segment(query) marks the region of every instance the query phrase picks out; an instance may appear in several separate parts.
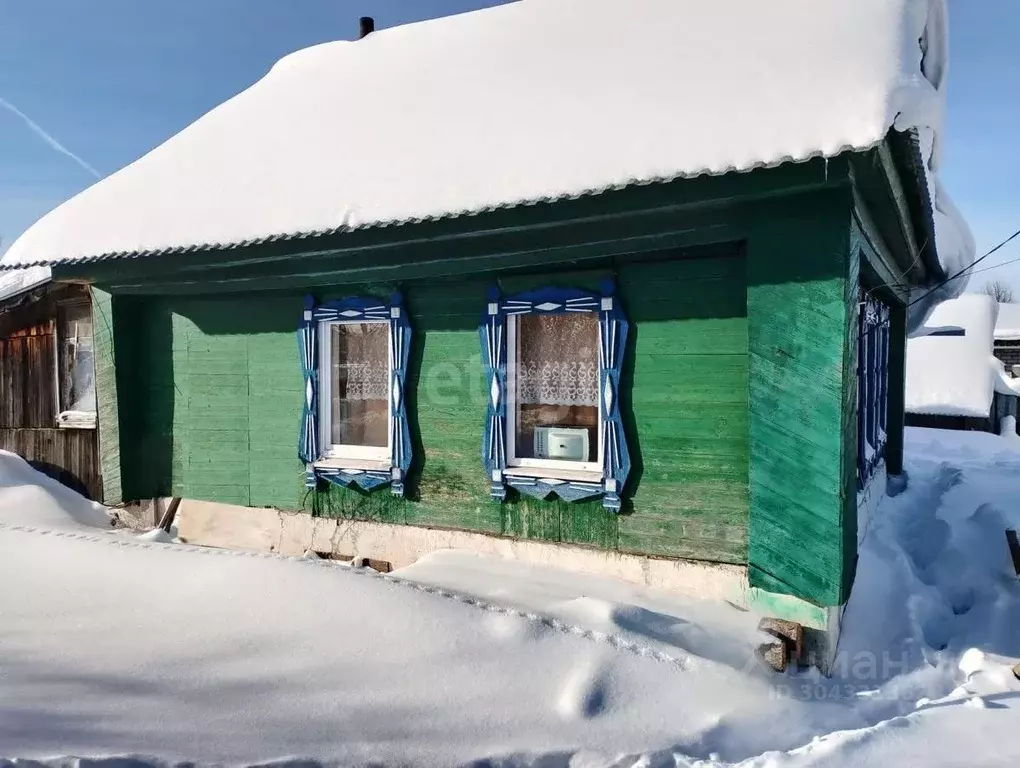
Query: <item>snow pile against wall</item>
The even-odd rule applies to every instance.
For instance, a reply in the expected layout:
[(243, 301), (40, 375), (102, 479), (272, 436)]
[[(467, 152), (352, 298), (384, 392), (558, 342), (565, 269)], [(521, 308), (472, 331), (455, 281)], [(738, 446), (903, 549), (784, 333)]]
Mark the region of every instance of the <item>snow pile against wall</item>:
[(90, 501), (53, 479), (34, 469), (21, 456), (0, 449), (0, 524), (35, 526), (56, 529), (93, 529), (110, 530), (111, 519), (107, 509), (98, 503)]
[(1002, 377), (1002, 367), (992, 354), (997, 303), (991, 297), (981, 294), (966, 294), (958, 298), (945, 301), (934, 308), (928, 320), (931, 325), (960, 328), (964, 335), (923, 335), (908, 340), (906, 367), (906, 411), (910, 413), (988, 418), (993, 397)]
[[(306, 49), (282, 59), (267, 76), (140, 159), (51, 212), (11, 246), (0, 267), (201, 247), (212, 247), (444, 217), (676, 178), (740, 171), (874, 147), (893, 129), (924, 129), (928, 169), (935, 173), (945, 67), (944, 0), (862, 0), (814, 4), (807, 14), (803, 0), (628, 0), (524, 0), (466, 14), (379, 31), (358, 42), (335, 42)], [(966, 257), (958, 244), (947, 247), (947, 268)], [(936, 209), (955, 222), (948, 200), (936, 193)], [(966, 227), (940, 227), (948, 242), (966, 234)]]
[(999, 303), (998, 308), (998, 314), (994, 331), (994, 338), (998, 341), (1013, 341), (1020, 340), (1020, 304), (1008, 303)]

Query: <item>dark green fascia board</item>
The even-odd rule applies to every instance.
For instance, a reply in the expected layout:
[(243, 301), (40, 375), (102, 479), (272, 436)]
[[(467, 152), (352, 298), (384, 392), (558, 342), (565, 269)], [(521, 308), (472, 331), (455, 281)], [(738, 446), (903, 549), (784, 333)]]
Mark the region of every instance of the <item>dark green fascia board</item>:
[(877, 148), (852, 159), (851, 166), (855, 204), (853, 218), (872, 247), (863, 254), (882, 283), (903, 282), (912, 285), (923, 279), (924, 266), (914, 240), (906, 234), (912, 227), (909, 212), (902, 197), (898, 199), (895, 193), (896, 186), (891, 183), (887, 174), (888, 168), (882, 161), (882, 155)]
[[(464, 243), (480, 243), (475, 252), (485, 252), (484, 240), (499, 244), (509, 235), (555, 230), (573, 225), (587, 226), (600, 221), (621, 221), (632, 216), (663, 214), (716, 206), (732, 207), (764, 199), (847, 184), (849, 177), (847, 154), (827, 161), (819, 159), (767, 169), (638, 186), (575, 199), (555, 201), (433, 221), (345, 232), (326, 236), (284, 240), (245, 247), (104, 259), (75, 264), (58, 264), (53, 267), (56, 279), (79, 280), (111, 285), (169, 285), (185, 279), (188, 273), (205, 273), (192, 281), (209, 284), (212, 270), (250, 269), (257, 265), (278, 264), (277, 270), (267, 269), (264, 274), (286, 275), (295, 272), (295, 262), (325, 257), (342, 272), (347, 259), (368, 255), (378, 263), (385, 263), (387, 252), (400, 249), (404, 263), (411, 263), (438, 246), (466, 253)], [(498, 245), (489, 251), (498, 254)], [(221, 272), (229, 280), (232, 274)]]
[(947, 277), (938, 256), (934, 217), (934, 202), (931, 198), (928, 182), (926, 162), (922, 155), (920, 140), (916, 129), (904, 132), (891, 130), (887, 139), (892, 163), (902, 182), (920, 253), (920, 261), (926, 270), (928, 281), (941, 281)]
[[(896, 263), (892, 272), (903, 275), (903, 282), (911, 286), (923, 286), (943, 276), (937, 255), (931, 209), (923, 168), (918, 166), (920, 156), (915, 137), (892, 130), (886, 140), (869, 152), (855, 154), (850, 160), (850, 171), (857, 200), (863, 203), (860, 219), (879, 252)], [(884, 249), (878, 246), (879, 242), (885, 245)]]
[(647, 257), (650, 252), (671, 252), (681, 258), (685, 249), (697, 248), (701, 254), (704, 246), (745, 241), (760, 219), (788, 216), (792, 207), (807, 210), (830, 205), (853, 207), (849, 184), (838, 187), (808, 190), (780, 198), (759, 199), (750, 204), (698, 204), (682, 209), (660, 209), (622, 216), (611, 215), (550, 227), (498, 233), (484, 238), (467, 238), (452, 245), (447, 241), (415, 244), (412, 252), (402, 248), (352, 253), (305, 256), (285, 261), (167, 275), (164, 282), (157, 276), (117, 277), (116, 282), (102, 283), (116, 293), (190, 294), (299, 289), (349, 284), (398, 283), (421, 279), (438, 280), (501, 274), (540, 267), (609, 268), (623, 261)]
[(732, 213), (712, 215), (699, 207), (698, 224), (690, 225), (680, 213), (674, 212), (670, 226), (643, 232), (631, 221), (586, 222), (583, 233), (574, 227), (558, 231), (537, 231), (501, 236), (498, 241), (468, 239), (452, 246), (444, 241), (416, 248), (412, 254), (405, 249), (354, 253), (342, 258), (335, 254), (298, 257), (289, 261), (155, 276), (118, 276), (102, 284), (119, 293), (200, 293), (290, 289), (328, 285), (405, 282), (420, 279), (446, 279), (544, 266), (587, 263), (646, 252), (681, 249), (745, 239), (745, 230), (734, 225)]
[(868, 289), (877, 290), (886, 301), (905, 303), (909, 300), (909, 293), (912, 282), (897, 260), (893, 256), (874, 220), (869, 207), (860, 197), (855, 188), (854, 193), (855, 200), (851, 224), (851, 248), (859, 249), (861, 257), (861, 282)]

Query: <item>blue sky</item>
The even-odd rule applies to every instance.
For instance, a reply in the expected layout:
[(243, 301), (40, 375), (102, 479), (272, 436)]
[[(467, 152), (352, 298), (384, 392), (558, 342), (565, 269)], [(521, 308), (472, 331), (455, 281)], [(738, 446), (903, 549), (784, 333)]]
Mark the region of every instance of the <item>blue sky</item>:
[[(381, 27), (498, 4), (500, 0), (211, 0), (0, 0), (0, 237), (7, 245), (40, 216), (96, 180), (89, 168), (104, 176), (127, 164), (262, 76), (285, 53), (327, 40), (353, 37), (359, 15), (373, 15)], [(1020, 55), (1020, 0), (950, 0), (951, 49), (949, 103), (942, 172), (944, 184), (970, 222), (981, 253), (1020, 227)], [(1003, 277), (1020, 293), (1019, 263), (976, 276), (972, 284), (979, 287), (990, 277)], [(76, 157), (63, 154), (4, 104), (13, 106)], [(994, 264), (1020, 257), (1020, 240), (987, 261)]]

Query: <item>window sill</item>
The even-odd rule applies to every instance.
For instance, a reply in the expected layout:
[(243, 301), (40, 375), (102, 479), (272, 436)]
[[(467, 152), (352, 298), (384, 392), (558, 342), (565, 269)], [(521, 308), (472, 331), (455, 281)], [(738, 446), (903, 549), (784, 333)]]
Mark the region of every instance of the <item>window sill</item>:
[(317, 461), (312, 465), (316, 468), (327, 469), (339, 469), (373, 471), (390, 471), (392, 465), (389, 460), (355, 459), (346, 459), (334, 457)]
[(97, 426), (97, 417), (95, 413), (66, 411), (58, 415), (57, 422), (57, 427), (63, 429), (95, 429)]
[(518, 477), (552, 479), (566, 481), (601, 483), (604, 475), (598, 470), (592, 470), (531, 467), (507, 467), (503, 473), (508, 477)]

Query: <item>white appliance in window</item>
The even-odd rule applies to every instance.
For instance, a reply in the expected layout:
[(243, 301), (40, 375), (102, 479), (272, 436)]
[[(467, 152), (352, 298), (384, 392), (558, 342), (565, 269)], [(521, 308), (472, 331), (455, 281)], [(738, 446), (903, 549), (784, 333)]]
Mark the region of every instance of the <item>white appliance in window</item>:
[(582, 428), (547, 427), (536, 427), (534, 431), (534, 454), (535, 458), (578, 461), (586, 461), (589, 454), (589, 440), (588, 429)]

